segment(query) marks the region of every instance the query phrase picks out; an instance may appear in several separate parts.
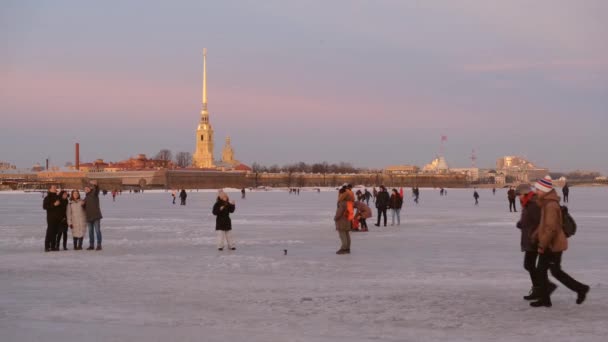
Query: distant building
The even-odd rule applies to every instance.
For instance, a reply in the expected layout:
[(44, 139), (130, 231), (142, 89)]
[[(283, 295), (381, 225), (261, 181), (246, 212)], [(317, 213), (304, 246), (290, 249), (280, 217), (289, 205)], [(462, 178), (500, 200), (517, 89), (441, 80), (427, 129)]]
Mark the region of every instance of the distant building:
[(38, 163), (36, 163), (31, 169), (32, 172), (40, 172), (46, 169)]
[(231, 138), (226, 136), (225, 145), (223, 149), (221, 163), (225, 165), (228, 165), (235, 166), (241, 163), (240, 162), (234, 158), (234, 151), (231, 145)]
[(386, 168), (385, 168), (384, 172), (388, 174), (415, 174), (419, 172), (419, 167), (412, 165), (397, 165), (393, 166), (390, 166)]
[(15, 170), (16, 168), (16, 166), (11, 164), (7, 162), (4, 162), (0, 161), (0, 170)]
[(442, 156), (440, 156), (436, 158), (428, 164), (423, 167), (423, 172), (430, 173), (445, 173), (449, 172), (449, 167), (444, 157)]
[(168, 160), (148, 159), (145, 154), (138, 154), (135, 158), (131, 158), (127, 160), (118, 162), (106, 162), (102, 159), (98, 159), (91, 163), (80, 163), (80, 171), (85, 172), (111, 172), (124, 171), (149, 170), (170, 169), (175, 167), (172, 161)]
[(549, 173), (549, 169), (537, 167), (535, 164), (521, 157), (515, 156), (504, 156), (506, 157), (499, 158), (496, 163), (496, 171), (505, 175), (505, 178), (510, 177), (514, 178), (518, 182), (528, 182), (542, 178)]
[(213, 152), (214, 152), (214, 133), (210, 122), (209, 115), (207, 97), (207, 84), (206, 63), (207, 51), (205, 47), (203, 53), (203, 85), (202, 104), (201, 117), (196, 132), (196, 145), (192, 160), (194, 168), (206, 168), (210, 169), (215, 168)]
[(480, 177), (480, 169), (478, 168), (453, 168), (449, 170), (451, 171), (449, 172), (454, 173), (462, 174), (466, 176), (468, 181), (470, 181), (474, 182), (479, 181)]

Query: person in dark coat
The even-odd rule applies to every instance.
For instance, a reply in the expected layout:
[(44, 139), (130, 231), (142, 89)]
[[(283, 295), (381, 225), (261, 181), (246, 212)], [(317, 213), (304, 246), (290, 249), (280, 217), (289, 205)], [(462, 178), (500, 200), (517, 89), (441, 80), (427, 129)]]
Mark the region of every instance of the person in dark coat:
[(473, 196), (475, 200), (475, 205), (478, 205), (478, 200), (480, 196), (479, 195), (476, 189), (475, 188)]
[(85, 186), (85, 194), (84, 204), (86, 215), (89, 238), (89, 247), (87, 250), (95, 250), (95, 238), (97, 238), (97, 246), (96, 250), (102, 250), (102, 235), (100, 222), (102, 218), (100, 207), (99, 195), (100, 191), (99, 187), (96, 181), (91, 181), (91, 185)]
[(187, 193), (186, 193), (185, 189), (182, 189), (179, 195), (180, 199), (180, 205), (181, 205), (185, 206), (186, 204)]
[(45, 238), (45, 252), (53, 251), (58, 249), (56, 237), (57, 233), (60, 229), (61, 222), (63, 215), (61, 207), (61, 199), (57, 192), (57, 188), (55, 185), (51, 185), (48, 190), (47, 194), (43, 201), (43, 208), (46, 212), (47, 220), (47, 228)]
[(213, 207), (212, 212), (216, 217), (217, 244), (218, 250), (222, 251), (224, 247), (224, 242), (225, 240), (228, 246), (232, 251), (236, 249), (234, 245), (231, 233), (232, 229), (230, 214), (235, 211), (235, 205), (234, 201), (230, 202), (228, 196), (224, 191), (220, 190), (218, 194), (217, 200)]
[(381, 216), (384, 215), (384, 226), (387, 227), (387, 210), (389, 206), (389, 195), (384, 185), (381, 185), (378, 193), (376, 197), (376, 206), (378, 214), (377, 222), (374, 226), (380, 226)]
[(569, 185), (566, 183), (565, 183), (563, 188), (562, 189), (563, 197), (563, 201), (566, 203), (570, 202), (569, 201)]
[(420, 193), (419, 189), (417, 186), (413, 188), (414, 201), (417, 205), (419, 203), (419, 199)]
[(366, 188), (364, 194), (364, 195), (367, 207), (368, 205), (369, 207), (369, 202), (372, 196), (372, 195)]
[(63, 249), (68, 251), (67, 244), (68, 225), (67, 218), (68, 196), (69, 195), (66, 191), (62, 190), (59, 194), (60, 200), (59, 210), (61, 210), (62, 215), (60, 225), (59, 225), (56, 237), (56, 246), (58, 250), (60, 247), (60, 243), (63, 236)]
[(508, 195), (509, 207), (510, 212), (517, 212), (516, 207), (516, 202), (515, 204), (516, 196), (516, 191), (512, 188), (514, 187), (510, 187), (507, 194)]
[[(537, 197), (535, 193), (531, 188), (529, 184), (520, 184), (515, 191), (520, 197), (521, 211), (521, 216), (516, 225), (521, 231), (521, 235), (520, 244), (522, 252), (524, 252), (524, 269), (529, 272), (532, 284), (532, 287), (528, 295), (523, 297), (526, 300), (534, 300), (539, 299), (540, 289), (536, 276), (537, 270), (536, 266), (538, 255), (537, 248), (537, 243), (533, 241), (532, 236), (540, 224), (541, 214), (541, 210), (537, 203)], [(551, 283), (552, 291), (557, 287)]]

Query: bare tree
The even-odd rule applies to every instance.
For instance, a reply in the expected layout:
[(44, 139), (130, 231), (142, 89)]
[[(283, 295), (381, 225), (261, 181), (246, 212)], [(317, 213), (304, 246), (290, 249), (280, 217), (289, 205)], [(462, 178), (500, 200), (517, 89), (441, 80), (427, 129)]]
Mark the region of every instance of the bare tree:
[(172, 153), (170, 150), (166, 149), (161, 149), (156, 155), (154, 159), (159, 160), (169, 161), (172, 160)]
[(190, 166), (192, 161), (192, 157), (191, 153), (187, 152), (178, 152), (175, 157), (175, 162), (178, 167), (183, 168)]

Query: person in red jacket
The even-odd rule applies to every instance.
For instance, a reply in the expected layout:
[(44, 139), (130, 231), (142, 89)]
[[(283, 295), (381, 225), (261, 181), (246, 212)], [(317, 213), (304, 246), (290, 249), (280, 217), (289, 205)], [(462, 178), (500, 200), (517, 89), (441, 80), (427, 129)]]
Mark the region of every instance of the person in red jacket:
[(403, 201), (403, 200), (397, 189), (393, 188), (392, 193), (389, 200), (389, 207), (391, 210), (391, 226), (395, 226), (395, 215), (397, 218), (397, 225), (400, 225), (400, 212), (402, 207)]

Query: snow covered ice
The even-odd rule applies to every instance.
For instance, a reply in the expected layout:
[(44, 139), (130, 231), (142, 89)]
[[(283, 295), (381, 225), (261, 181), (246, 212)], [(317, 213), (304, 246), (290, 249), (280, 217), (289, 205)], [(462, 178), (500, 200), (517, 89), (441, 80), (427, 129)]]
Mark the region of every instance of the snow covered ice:
[(533, 309), (522, 298), (531, 286), (519, 246), (519, 230), (514, 227), (520, 213), (509, 213), (505, 191), (480, 190), (480, 207), (475, 207), (471, 189), (459, 190), (449, 189), (447, 197), (439, 197), (439, 189), (422, 189), (419, 207), (406, 195), (400, 227), (387, 227), (375, 228), (375, 216), (368, 221), (370, 233), (352, 233), (352, 255), (335, 255), (340, 243), (332, 221), (337, 193), (304, 191), (298, 196), (276, 191), (248, 193), (244, 201), (236, 191), (228, 193), (238, 206), (232, 217), (237, 250), (218, 252), (215, 246), (214, 216), (210, 213), (216, 192), (188, 192), (188, 206), (172, 205), (170, 193), (159, 191), (119, 195), (114, 203), (109, 195), (102, 198), (104, 251), (72, 251), (70, 234), (68, 251), (44, 253), (45, 215), (40, 194), (0, 193), (0, 341), (416, 341), (605, 341), (608, 334), (608, 188), (572, 188), (570, 209), (580, 228), (564, 255), (563, 269), (592, 288), (584, 305), (575, 305), (576, 295), (560, 284), (553, 296), (553, 308)]

